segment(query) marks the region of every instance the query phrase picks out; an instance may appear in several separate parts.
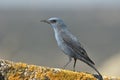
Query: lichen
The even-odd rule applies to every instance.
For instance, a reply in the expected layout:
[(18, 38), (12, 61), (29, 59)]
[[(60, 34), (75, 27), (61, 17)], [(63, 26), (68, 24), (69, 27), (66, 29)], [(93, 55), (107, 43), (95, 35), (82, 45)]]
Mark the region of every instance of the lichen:
[[(3, 77), (4, 75), (5, 80), (98, 80), (91, 74), (90, 74), (82, 72), (77, 72), (66, 70), (61, 69), (57, 68), (55, 68), (43, 67), (34, 65), (30, 65), (23, 63), (19, 62), (21, 63), (15, 63), (8, 61), (0, 60), (0, 64), (1, 64), (0, 68), (0, 72)], [(104, 80), (120, 80), (120, 78), (116, 79), (112, 77), (105, 77), (104, 75)]]
[(7, 74), (8, 80), (38, 80), (36, 79), (45, 80), (96, 80), (96, 78), (95, 78), (90, 74), (85, 73), (81, 72), (82, 73), (76, 72), (65, 70), (54, 68), (43, 67), (32, 65), (28, 65), (24, 63), (20, 63), (22, 62), (19, 63), (11, 64), (11, 68), (10, 66), (8, 73)]

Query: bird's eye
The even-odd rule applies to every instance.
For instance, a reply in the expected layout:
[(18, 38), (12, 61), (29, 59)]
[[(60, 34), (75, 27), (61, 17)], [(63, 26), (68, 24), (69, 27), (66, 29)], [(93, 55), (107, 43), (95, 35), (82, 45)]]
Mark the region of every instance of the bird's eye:
[(56, 23), (56, 20), (51, 20), (51, 23)]

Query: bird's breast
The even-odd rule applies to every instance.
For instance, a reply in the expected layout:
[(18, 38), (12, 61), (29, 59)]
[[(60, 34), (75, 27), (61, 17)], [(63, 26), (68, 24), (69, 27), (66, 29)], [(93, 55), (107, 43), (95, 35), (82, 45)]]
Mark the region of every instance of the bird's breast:
[(65, 54), (70, 56), (73, 57), (74, 55), (72, 52), (72, 51), (65, 43), (63, 39), (60, 34), (55, 34), (55, 36), (58, 46)]
[(63, 40), (59, 33), (55, 33), (55, 37), (58, 45), (59, 47), (63, 45), (63, 43), (64, 45)]
[(60, 47), (63, 51), (65, 47), (66, 47), (64, 43), (63, 39), (60, 34), (61, 33), (55, 33), (55, 37), (59, 48)]

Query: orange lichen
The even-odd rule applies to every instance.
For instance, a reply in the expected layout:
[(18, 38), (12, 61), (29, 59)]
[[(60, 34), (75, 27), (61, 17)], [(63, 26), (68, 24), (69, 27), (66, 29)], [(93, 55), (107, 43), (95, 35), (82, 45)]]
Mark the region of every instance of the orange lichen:
[[(0, 69), (2, 72), (2, 73), (7, 80), (98, 80), (95, 77), (90, 74), (81, 72), (75, 72), (67, 70), (60, 69), (54, 68), (43, 67), (32, 65), (28, 65), (24, 63), (15, 63), (8, 61), (1, 61), (0, 64), (2, 64), (0, 68)], [(114, 78), (111, 79), (111, 77), (104, 77), (104, 80), (111, 80)], [(120, 80), (120, 79), (113, 79), (116, 80)]]
[(11, 65), (10, 69), (8, 74), (7, 72), (8, 80), (22, 80), (35, 79), (47, 80), (46, 79), (50, 80), (48, 79), (53, 80), (81, 80), (81, 79), (85, 80), (87, 79), (91, 80), (95, 80), (97, 79), (92, 76), (92, 75), (84, 73), (75, 72), (66, 70), (51, 68), (40, 67), (33, 65), (29, 65), (22, 63), (15, 63), (17, 64), (12, 64), (12, 67)]
[(30, 65), (29, 67), (28, 65), (28, 70), (31, 71), (37, 70), (35, 69), (38, 68), (34, 65)]
[(50, 72), (52, 71), (47, 72), (46, 77), (47, 75), (50, 79), (51, 80), (82, 80), (80, 79), (84, 80), (88, 80), (87, 79), (91, 80), (95, 80), (97, 79), (92, 76), (93, 75), (83, 73), (73, 72), (74, 71), (61, 70), (61, 71), (56, 73)]
[(13, 64), (13, 67), (17, 69), (18, 68), (26, 68), (27, 66), (27, 64), (23, 63), (15, 63), (17, 64)]

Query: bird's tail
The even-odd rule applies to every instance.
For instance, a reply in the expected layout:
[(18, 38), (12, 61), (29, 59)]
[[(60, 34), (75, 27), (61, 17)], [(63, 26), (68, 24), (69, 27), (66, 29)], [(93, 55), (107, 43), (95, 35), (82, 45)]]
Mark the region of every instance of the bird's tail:
[(103, 80), (103, 78), (99, 71), (97, 70), (95, 66), (90, 63), (85, 63), (87, 64), (91, 67), (98, 73), (99, 77), (98, 76), (99, 80)]
[(78, 58), (81, 60), (91, 67), (98, 73), (99, 77), (98, 76), (99, 80), (103, 80), (103, 78), (101, 74), (100, 73), (93, 64), (88, 61), (84, 59)]

